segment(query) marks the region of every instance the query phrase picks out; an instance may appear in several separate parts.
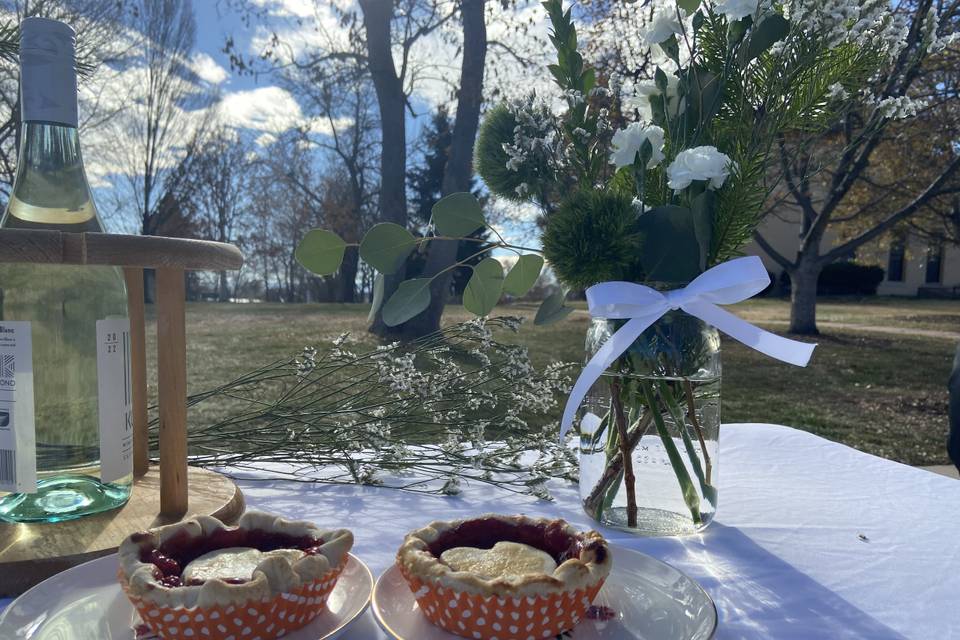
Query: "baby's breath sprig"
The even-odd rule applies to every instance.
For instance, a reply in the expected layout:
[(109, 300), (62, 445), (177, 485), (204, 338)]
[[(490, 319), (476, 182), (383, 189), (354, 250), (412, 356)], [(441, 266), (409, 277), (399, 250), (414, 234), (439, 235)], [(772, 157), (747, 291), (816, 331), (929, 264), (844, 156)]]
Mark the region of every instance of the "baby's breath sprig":
[[(260, 367), (226, 384), (188, 398), (191, 406), (230, 400), (226, 416), (189, 431), (190, 464), (252, 472), (257, 478), (281, 478), (307, 482), (372, 485), (453, 496), (479, 482), (548, 500), (545, 479), (576, 477), (576, 457), (554, 444), (555, 434), (545, 433), (558, 401), (568, 391), (574, 364), (554, 363), (539, 371), (531, 363), (525, 347), (497, 340), (495, 333), (517, 331), (519, 318), (499, 317), (453, 325), (408, 344), (392, 343), (359, 354), (347, 349), (347, 334), (322, 349), (306, 348), (297, 356)], [(152, 442), (155, 447), (157, 424), (153, 425)]]

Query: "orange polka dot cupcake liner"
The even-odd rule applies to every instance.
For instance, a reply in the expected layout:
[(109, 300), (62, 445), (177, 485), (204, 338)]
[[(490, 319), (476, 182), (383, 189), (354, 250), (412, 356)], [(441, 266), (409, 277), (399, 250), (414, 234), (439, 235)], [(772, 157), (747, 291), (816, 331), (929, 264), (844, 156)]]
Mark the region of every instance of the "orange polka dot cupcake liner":
[(274, 640), (307, 625), (325, 610), (327, 601), (346, 562), (315, 580), (293, 591), (282, 593), (269, 600), (253, 601), (226, 606), (201, 607), (165, 607), (131, 594), (123, 572), (118, 575), (123, 589), (139, 614), (144, 624), (154, 633), (164, 640)]
[(408, 583), (423, 615), (433, 624), (458, 636), (482, 640), (538, 640), (553, 638), (572, 629), (585, 618), (593, 600), (602, 587), (603, 579), (588, 588), (547, 595), (512, 597), (483, 596), (446, 589), (438, 585), (425, 583), (402, 568), (401, 572)]

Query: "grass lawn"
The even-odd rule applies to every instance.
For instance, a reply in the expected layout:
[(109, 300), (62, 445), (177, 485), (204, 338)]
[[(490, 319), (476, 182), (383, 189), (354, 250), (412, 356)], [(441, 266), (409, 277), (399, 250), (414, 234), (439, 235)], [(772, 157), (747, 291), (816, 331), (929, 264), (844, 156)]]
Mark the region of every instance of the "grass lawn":
[[(948, 428), (946, 382), (960, 334), (960, 301), (879, 298), (863, 302), (851, 300), (826, 300), (817, 309), (823, 333), (811, 363), (805, 370), (771, 360), (731, 340), (724, 341), (723, 421), (728, 422), (772, 422), (798, 427), (881, 456), (911, 464), (946, 464), (944, 444)], [(187, 306), (189, 393), (211, 388), (259, 365), (298, 353), (305, 345), (321, 345), (348, 331), (355, 350), (373, 346), (376, 340), (366, 332), (366, 306), (325, 304), (298, 305), (197, 303)], [(557, 360), (582, 362), (584, 336), (589, 317), (582, 308), (558, 324), (541, 328), (532, 325), (533, 305), (518, 304), (498, 309), (497, 314), (526, 316), (530, 320), (513, 339), (527, 344), (537, 365)], [(750, 321), (783, 332), (789, 311), (786, 301), (762, 299), (740, 304), (733, 310)], [(471, 316), (460, 307), (449, 307), (444, 321), (464, 321)], [(156, 354), (154, 326), (148, 328), (148, 356)], [(151, 396), (155, 398), (155, 373), (150, 362)], [(192, 412), (191, 422), (203, 422), (206, 413)], [(895, 332), (882, 334), (877, 327)]]

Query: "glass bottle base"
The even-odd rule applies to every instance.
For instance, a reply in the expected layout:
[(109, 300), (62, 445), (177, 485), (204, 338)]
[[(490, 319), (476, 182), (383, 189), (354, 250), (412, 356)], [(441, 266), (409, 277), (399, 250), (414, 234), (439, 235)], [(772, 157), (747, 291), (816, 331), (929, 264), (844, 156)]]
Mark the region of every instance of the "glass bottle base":
[(623, 507), (610, 507), (604, 511), (600, 521), (604, 526), (629, 532), (635, 535), (655, 537), (667, 536), (691, 535), (701, 532), (709, 525), (713, 518), (713, 514), (704, 514), (702, 523), (695, 524), (689, 514), (684, 515), (665, 510), (639, 507), (637, 514), (637, 527), (628, 526), (627, 508)]
[(96, 477), (84, 475), (69, 475), (45, 479), (38, 482), (38, 492), (29, 494), (21, 493), (8, 494), (0, 500), (0, 522), (20, 523), (35, 522), (58, 522), (75, 519), (115, 509), (123, 505), (128, 501), (132, 486), (129, 481), (103, 484)]

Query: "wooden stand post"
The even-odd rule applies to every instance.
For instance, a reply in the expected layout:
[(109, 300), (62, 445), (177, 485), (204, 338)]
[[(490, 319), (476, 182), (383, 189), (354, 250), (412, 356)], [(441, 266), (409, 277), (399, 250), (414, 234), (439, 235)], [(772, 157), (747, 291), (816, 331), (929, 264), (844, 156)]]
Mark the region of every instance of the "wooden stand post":
[(187, 508), (187, 492), (186, 366), (185, 305), (185, 275), (182, 269), (162, 268), (157, 270), (158, 397), (160, 412), (161, 512), (166, 517), (177, 518), (183, 515)]
[(143, 477), (149, 470), (149, 436), (148, 432), (146, 352), (144, 290), (144, 269), (133, 267), (124, 267), (124, 273), (128, 298), (128, 310), (131, 333), (131, 374), (133, 433), (133, 456), (134, 478)]

